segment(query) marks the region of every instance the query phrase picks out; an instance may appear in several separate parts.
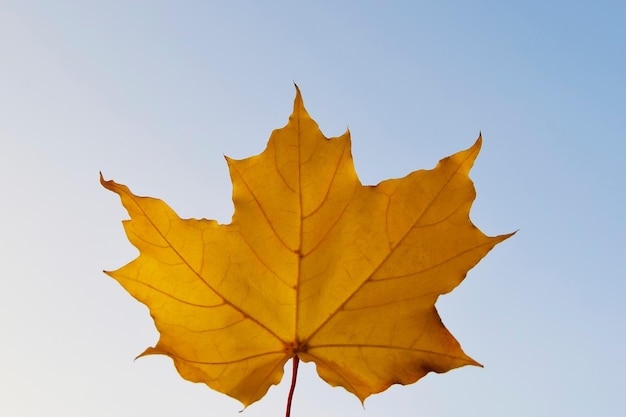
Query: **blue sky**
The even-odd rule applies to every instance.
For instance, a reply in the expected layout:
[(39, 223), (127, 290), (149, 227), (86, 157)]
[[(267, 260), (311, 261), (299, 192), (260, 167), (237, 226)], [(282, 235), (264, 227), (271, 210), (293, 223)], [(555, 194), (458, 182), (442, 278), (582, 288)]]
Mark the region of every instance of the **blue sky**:
[[(224, 154), (238, 159), (261, 152), (272, 130), (286, 124), (298, 83), (309, 111), (328, 137), (351, 130), (356, 167), (363, 184), (434, 166), (440, 158), (470, 146), (482, 130), (484, 146), (472, 172), (478, 194), (470, 217), (488, 235), (520, 231), (489, 254), (454, 292), (440, 298), (437, 305), (444, 322), (471, 356), (486, 366), (429, 376), (411, 386), (397, 386), (366, 401), (364, 410), (355, 397), (318, 379), (312, 363), (301, 368), (292, 416), (559, 416), (624, 416), (623, 386), (626, 309), (625, 233), (626, 69), (626, 4), (621, 1), (389, 1), (248, 2), (150, 1), (0, 1), (0, 173), (2, 180), (0, 257), (0, 414), (8, 416), (239, 416), (240, 404), (203, 386), (181, 380), (166, 357), (133, 358), (158, 339), (147, 310), (101, 272), (118, 268), (137, 256), (119, 224), (127, 216), (116, 196), (100, 187), (97, 172), (131, 186), (136, 193), (162, 198), (183, 217), (206, 217), (228, 222), (232, 214), (231, 191)], [(289, 378), (244, 412), (242, 416), (283, 416)]]

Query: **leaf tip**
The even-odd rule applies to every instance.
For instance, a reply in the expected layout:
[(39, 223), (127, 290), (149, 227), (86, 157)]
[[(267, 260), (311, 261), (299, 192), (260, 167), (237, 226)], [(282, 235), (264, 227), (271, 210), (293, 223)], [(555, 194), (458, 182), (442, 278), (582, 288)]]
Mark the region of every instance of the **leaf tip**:
[(475, 148), (476, 151), (480, 151), (482, 144), (483, 139), (482, 138), (482, 131), (479, 131), (479, 133), (478, 137), (475, 142), (472, 148)]
[(310, 116), (305, 108), (301, 92), (297, 84), (296, 85), (294, 81), (294, 86), (296, 90), (296, 95), (294, 99), (293, 110), (289, 120), (296, 119), (310, 119)]
[(296, 85), (294, 81), (294, 86), (296, 90), (296, 96), (294, 100), (294, 109), (297, 107), (304, 107), (303, 102), (301, 91), (297, 84)]
[(136, 360), (142, 357), (152, 355), (159, 354), (163, 354), (163, 352), (162, 352), (155, 347), (148, 347), (140, 354), (133, 359)]
[(469, 365), (476, 366), (481, 368), (485, 368), (484, 367), (483, 365), (472, 358), (468, 358), (470, 359), (470, 361)]
[(115, 191), (114, 188), (116, 184), (113, 180), (105, 180), (103, 175), (101, 171), (99, 174), (99, 180), (102, 186), (107, 189), (111, 191)]
[(495, 236), (492, 238), (497, 240), (496, 244), (500, 243), (515, 235), (519, 230), (519, 229), (512, 232), (500, 235)]

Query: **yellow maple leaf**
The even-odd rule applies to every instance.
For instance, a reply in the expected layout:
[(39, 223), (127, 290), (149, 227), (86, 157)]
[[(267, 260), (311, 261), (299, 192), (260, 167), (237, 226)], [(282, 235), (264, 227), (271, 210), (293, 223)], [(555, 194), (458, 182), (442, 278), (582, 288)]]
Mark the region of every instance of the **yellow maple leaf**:
[(271, 385), (281, 382), (284, 364), (292, 357), (315, 362), (320, 377), (333, 386), (342, 386), (363, 401), (369, 395), (383, 391), (393, 384), (411, 384), (431, 371), (442, 372), (465, 365), (477, 365), (443, 325), (434, 305), (439, 295), (452, 291), (487, 252), (510, 235), (487, 237), (470, 222), (469, 211), (476, 193), (468, 174), (481, 145), (481, 138), (470, 148), (444, 159), (432, 170), (419, 170), (399, 179), (386, 180), (375, 186), (362, 186), (353, 166), (349, 131), (337, 138), (326, 139), (305, 109), (298, 89), (288, 125), (273, 132), (266, 149), (261, 154), (241, 160), (227, 159), (233, 184), (234, 215), (230, 224), (224, 226), (212, 220), (181, 219), (161, 200), (133, 195), (126, 186), (101, 179), (103, 186), (119, 195), (132, 220), (123, 222), (128, 238), (141, 251), (138, 258), (115, 272), (106, 272), (149, 309), (161, 337), (155, 347), (148, 348), (143, 354), (163, 354), (171, 357), (182, 378), (203, 383), (242, 402), (246, 406), (262, 398)]

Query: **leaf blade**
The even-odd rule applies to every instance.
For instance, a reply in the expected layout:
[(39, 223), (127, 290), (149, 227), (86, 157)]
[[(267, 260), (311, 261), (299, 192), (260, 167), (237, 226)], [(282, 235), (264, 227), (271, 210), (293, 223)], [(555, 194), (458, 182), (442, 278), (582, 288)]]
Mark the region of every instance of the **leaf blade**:
[(468, 149), (441, 160), (434, 169), (416, 171), (402, 178), (387, 180), (375, 186), (362, 186), (354, 168), (349, 131), (337, 138), (326, 138), (307, 112), (297, 88), (294, 110), (286, 126), (273, 132), (263, 153), (241, 160), (227, 159), (232, 181), (235, 210), (231, 224), (221, 225), (212, 220), (181, 219), (162, 200), (135, 196), (126, 186), (101, 178), (102, 186), (118, 194), (132, 219), (123, 223), (130, 242), (139, 249), (139, 257), (119, 270), (107, 273), (149, 309), (160, 335), (158, 343), (141, 355), (164, 354), (172, 358), (181, 376), (195, 382), (201, 382), (248, 405), (257, 400), (282, 378), (284, 364), (294, 355), (317, 364), (319, 376), (333, 386), (342, 386), (362, 400), (397, 383), (409, 385), (430, 372), (444, 372), (464, 365), (480, 365), (464, 353), (460, 345), (443, 324), (434, 306), (439, 295), (452, 291), (473, 267), (496, 245), (512, 235), (487, 237), (468, 219), (475, 192), (469, 173), (482, 143), (481, 137)]

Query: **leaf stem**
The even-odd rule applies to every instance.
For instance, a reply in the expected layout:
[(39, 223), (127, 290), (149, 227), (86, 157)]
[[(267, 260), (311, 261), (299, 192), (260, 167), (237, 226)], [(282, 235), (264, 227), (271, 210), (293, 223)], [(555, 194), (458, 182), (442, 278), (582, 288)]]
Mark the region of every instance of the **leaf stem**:
[(290, 417), (291, 413), (291, 405), (296, 383), (299, 360), (298, 355), (294, 355), (292, 363), (292, 378), (290, 390), (288, 396), (286, 412), (286, 417)]

